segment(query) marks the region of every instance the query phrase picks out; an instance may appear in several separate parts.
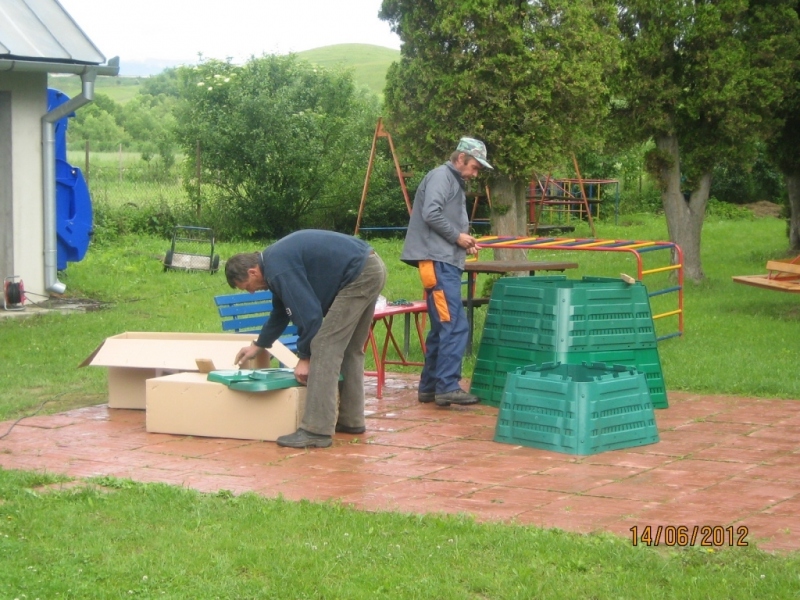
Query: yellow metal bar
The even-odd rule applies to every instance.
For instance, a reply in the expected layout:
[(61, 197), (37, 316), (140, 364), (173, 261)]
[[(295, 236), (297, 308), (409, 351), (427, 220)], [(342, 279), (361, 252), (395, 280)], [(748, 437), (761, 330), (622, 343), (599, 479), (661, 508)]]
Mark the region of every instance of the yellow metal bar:
[(617, 246), (617, 248), (622, 248), (630, 250), (646, 247), (652, 246), (655, 245), (655, 242), (643, 242), (645, 243), (634, 244), (621, 246)]
[(572, 238), (568, 239), (559, 239), (555, 241), (551, 242), (547, 242), (536, 245), (533, 249), (551, 246), (555, 246), (570, 242), (576, 241), (576, 238)]
[(608, 243), (610, 241), (608, 240), (601, 240), (593, 242), (579, 245), (580, 246), (575, 246), (575, 248), (581, 249), (593, 247), (598, 246), (602, 246)]
[(654, 320), (671, 316), (673, 316), (684, 312), (680, 309), (672, 311), (668, 312), (659, 314), (652, 317), (653, 319)]
[(642, 270), (642, 275), (650, 274), (680, 269), (683, 265), (677, 264), (659, 268), (647, 270)]
[(524, 238), (518, 238), (510, 241), (504, 242), (500, 242), (492, 245), (493, 248), (502, 247), (513, 246), (521, 244), (525, 242), (534, 241), (539, 238), (535, 237), (528, 237)]

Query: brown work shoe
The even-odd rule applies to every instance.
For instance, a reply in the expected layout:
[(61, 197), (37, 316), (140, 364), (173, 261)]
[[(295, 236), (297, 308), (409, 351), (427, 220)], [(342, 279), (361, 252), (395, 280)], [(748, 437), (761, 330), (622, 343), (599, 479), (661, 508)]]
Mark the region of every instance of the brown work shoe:
[(461, 405), (470, 405), (480, 402), (479, 398), (466, 392), (460, 388), (450, 392), (435, 395), (435, 402), (437, 406), (447, 407), (452, 404)]

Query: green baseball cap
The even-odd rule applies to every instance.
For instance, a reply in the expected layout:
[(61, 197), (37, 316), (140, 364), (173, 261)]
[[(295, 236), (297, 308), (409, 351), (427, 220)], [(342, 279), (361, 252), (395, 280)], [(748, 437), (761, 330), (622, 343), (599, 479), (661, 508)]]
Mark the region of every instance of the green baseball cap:
[(462, 137), (459, 142), (456, 151), (459, 152), (463, 152), (475, 158), (483, 167), (493, 170), (493, 167), (486, 160), (487, 153), (485, 144), (481, 141), (473, 138)]

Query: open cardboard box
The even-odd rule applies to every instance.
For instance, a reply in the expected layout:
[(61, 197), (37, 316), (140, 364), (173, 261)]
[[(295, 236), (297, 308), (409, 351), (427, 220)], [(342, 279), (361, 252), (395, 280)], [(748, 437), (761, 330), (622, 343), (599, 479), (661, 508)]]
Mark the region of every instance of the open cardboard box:
[(209, 381), (205, 373), (185, 372), (150, 379), (146, 381), (146, 428), (148, 432), (269, 441), (275, 441), (279, 436), (294, 433), (299, 426), (305, 407), (306, 387), (298, 387), (253, 393), (233, 390), (223, 384)]
[[(108, 401), (110, 408), (146, 409), (146, 380), (179, 372), (195, 372), (199, 371), (197, 359), (206, 359), (218, 369), (237, 369), (233, 362), (238, 351), (255, 339), (256, 335), (162, 332), (126, 332), (106, 339), (81, 363), (80, 367), (89, 365), (108, 367)], [(288, 367), (294, 367), (299, 359), (278, 341), (269, 352)], [(257, 359), (241, 367), (251, 369), (270, 367), (262, 353)]]

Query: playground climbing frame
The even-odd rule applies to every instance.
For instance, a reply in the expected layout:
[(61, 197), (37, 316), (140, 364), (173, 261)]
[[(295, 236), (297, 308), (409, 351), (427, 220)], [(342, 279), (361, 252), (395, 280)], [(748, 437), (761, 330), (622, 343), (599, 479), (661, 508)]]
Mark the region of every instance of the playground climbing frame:
[[(648, 285), (648, 294), (650, 298), (662, 296), (675, 299), (674, 309), (652, 314), (654, 320), (674, 318), (677, 320), (677, 330), (658, 336), (658, 341), (683, 335), (684, 327), (684, 305), (683, 298), (684, 276), (682, 251), (676, 243), (665, 241), (619, 240), (589, 238), (514, 237), (485, 236), (477, 239), (478, 249), (509, 249), (559, 251), (625, 252), (634, 255), (636, 262), (636, 278), (646, 284), (644, 278), (661, 273), (674, 273), (675, 284), (658, 289), (653, 289)], [(645, 268), (644, 257), (651, 257), (653, 252), (670, 252), (670, 265)]]

